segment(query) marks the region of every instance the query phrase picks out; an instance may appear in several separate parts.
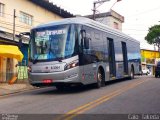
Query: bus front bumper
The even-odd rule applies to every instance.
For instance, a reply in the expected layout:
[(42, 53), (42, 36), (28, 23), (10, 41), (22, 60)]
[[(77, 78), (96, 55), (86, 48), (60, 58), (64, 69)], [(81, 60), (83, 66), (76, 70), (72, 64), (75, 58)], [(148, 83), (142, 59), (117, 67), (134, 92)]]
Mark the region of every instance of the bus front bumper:
[(81, 83), (81, 80), (80, 80), (78, 72), (79, 72), (78, 69), (79, 68), (73, 68), (72, 70), (68, 70), (60, 72), (48, 73), (31, 73), (30, 71), (29, 76), (29, 81), (31, 85), (36, 86), (50, 86), (54, 85), (67, 83), (68, 84), (76, 84)]

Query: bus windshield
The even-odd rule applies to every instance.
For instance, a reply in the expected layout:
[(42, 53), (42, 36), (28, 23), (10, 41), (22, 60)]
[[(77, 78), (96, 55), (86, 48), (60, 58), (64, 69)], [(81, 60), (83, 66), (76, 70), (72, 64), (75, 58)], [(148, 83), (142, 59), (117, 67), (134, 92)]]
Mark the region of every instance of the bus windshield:
[(75, 34), (74, 25), (57, 25), (59, 26), (54, 26), (42, 28), (37, 28), (39, 29), (32, 30), (32, 35), (30, 45), (30, 58), (33, 60), (59, 60), (68, 57), (72, 56), (75, 54), (76, 54), (75, 38)]

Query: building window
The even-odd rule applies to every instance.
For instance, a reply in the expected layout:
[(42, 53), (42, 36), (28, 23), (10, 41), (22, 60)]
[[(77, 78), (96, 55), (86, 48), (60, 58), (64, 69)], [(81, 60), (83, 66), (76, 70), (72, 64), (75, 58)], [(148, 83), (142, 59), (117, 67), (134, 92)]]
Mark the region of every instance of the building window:
[(20, 12), (20, 22), (22, 22), (26, 24), (31, 25), (33, 24), (33, 16), (23, 12)]
[(4, 16), (4, 4), (0, 3), (0, 16)]
[(116, 22), (114, 22), (114, 27), (115, 29), (119, 29), (118, 23)]

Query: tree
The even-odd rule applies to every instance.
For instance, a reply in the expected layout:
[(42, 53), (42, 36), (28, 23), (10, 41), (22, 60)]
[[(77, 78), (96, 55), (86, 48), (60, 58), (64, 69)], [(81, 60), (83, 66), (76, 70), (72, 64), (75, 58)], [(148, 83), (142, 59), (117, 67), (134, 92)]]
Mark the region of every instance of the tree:
[(145, 36), (145, 40), (147, 41), (147, 43), (156, 45), (158, 48), (159, 51), (160, 49), (160, 25), (155, 25), (151, 27), (150, 26), (149, 31), (146, 37)]

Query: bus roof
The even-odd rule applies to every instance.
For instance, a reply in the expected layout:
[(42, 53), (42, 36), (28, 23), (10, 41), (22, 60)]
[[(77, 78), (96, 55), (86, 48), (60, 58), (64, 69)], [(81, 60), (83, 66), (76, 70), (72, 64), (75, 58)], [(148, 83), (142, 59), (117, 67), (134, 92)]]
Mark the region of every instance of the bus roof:
[(67, 18), (56, 21), (51, 22), (39, 25), (39, 26), (32, 28), (35, 29), (46, 27), (48, 27), (56, 25), (71, 24), (79, 24), (88, 26), (98, 29), (105, 31), (107, 31), (109, 33), (125, 38), (129, 40), (133, 40), (132, 41), (140, 43), (140, 42), (133, 38), (129, 36), (118, 30), (112, 28), (106, 25), (101, 23), (88, 18), (82, 17), (75, 17), (73, 18)]

